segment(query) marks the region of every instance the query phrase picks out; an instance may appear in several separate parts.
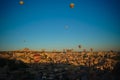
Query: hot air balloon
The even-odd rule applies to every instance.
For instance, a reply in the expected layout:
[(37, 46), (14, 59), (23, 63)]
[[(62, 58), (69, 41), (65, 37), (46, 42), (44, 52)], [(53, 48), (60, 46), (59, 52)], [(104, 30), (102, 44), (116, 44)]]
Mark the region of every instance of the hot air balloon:
[(70, 3), (70, 8), (74, 8), (75, 3), (74, 5), (74, 3)]
[(81, 49), (81, 45), (78, 45), (78, 48)]
[(27, 40), (24, 40), (24, 44), (26, 41)]
[(20, 0), (19, 4), (22, 5), (24, 4), (24, 1)]
[(78, 45), (78, 48), (81, 48), (81, 45)]
[(66, 31), (69, 27), (67, 24), (65, 27)]
[(40, 60), (40, 54), (34, 54), (33, 56), (34, 58), (34, 62), (39, 62)]

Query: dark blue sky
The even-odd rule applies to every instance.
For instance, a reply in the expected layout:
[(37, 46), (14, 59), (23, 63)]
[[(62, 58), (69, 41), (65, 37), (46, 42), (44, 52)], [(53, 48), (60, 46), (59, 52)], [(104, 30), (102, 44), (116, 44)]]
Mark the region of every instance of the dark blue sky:
[[(24, 0), (24, 5), (20, 5), (19, 2), (21, 0), (0, 0), (0, 49), (3, 50), (8, 50), (21, 49), (25, 47), (27, 47), (31, 49), (44, 49), (42, 48), (49, 50), (55, 49), (60, 50), (64, 48), (72, 48), (76, 50), (78, 50), (78, 46), (80, 43), (83, 47), (81, 48), (85, 48), (88, 49), (92, 47), (96, 50), (111, 50), (109, 49), (116, 50), (120, 50), (120, 1), (118, 0)], [(74, 3), (75, 6), (72, 10), (69, 6), (70, 3)]]

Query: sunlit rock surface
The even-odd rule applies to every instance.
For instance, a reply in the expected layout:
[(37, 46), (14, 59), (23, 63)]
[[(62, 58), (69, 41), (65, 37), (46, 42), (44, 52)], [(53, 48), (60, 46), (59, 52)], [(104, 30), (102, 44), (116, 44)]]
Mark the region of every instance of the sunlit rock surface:
[[(1, 62), (0, 63), (0, 80), (21, 80), (25, 79), (30, 80), (68, 80), (111, 80), (119, 80), (119, 76), (117, 75), (119, 72), (119, 65), (115, 66), (118, 62), (119, 64), (119, 53), (117, 52), (68, 52), (70, 53), (64, 52), (42, 52), (33, 51), (27, 50), (29, 51), (9, 51), (1, 52), (0, 55)], [(33, 58), (35, 54), (39, 54), (37, 58)], [(35, 59), (37, 59), (37, 63), (36, 61)], [(23, 75), (24, 74), (26, 75)]]

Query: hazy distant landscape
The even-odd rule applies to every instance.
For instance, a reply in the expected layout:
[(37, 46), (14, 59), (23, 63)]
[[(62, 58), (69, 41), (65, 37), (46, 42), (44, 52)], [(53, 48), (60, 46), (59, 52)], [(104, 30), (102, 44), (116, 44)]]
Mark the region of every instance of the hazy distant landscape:
[[(26, 79), (33, 80), (71, 80), (75, 79), (76, 80), (84, 80), (85, 77), (85, 80), (97, 80), (95, 79), (104, 80), (119, 80), (120, 78), (118, 75), (120, 70), (119, 68), (120, 64), (119, 65), (120, 59), (120, 52), (111, 51), (107, 51), (95, 52), (91, 50), (92, 51), (80, 51), (82, 52), (69, 50), (59, 51), (43, 51), (45, 50), (39, 51), (33, 51), (27, 48), (26, 48), (22, 50), (10, 51), (1, 51), (0, 54), (0, 70), (2, 70), (0, 73), (0, 79), (3, 80), (22, 80)], [(17, 75), (22, 74), (19, 76)], [(7, 76), (9, 77), (6, 77)]]

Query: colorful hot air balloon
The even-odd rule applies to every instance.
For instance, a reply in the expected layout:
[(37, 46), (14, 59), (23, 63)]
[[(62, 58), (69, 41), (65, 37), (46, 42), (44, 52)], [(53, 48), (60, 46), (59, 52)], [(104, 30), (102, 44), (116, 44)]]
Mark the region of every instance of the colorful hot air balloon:
[(24, 4), (24, 1), (20, 0), (19, 4), (22, 5)]
[(39, 62), (40, 60), (40, 54), (34, 54), (33, 56), (34, 58), (34, 62)]
[(74, 8), (75, 4), (74, 3), (70, 3), (70, 8)]

